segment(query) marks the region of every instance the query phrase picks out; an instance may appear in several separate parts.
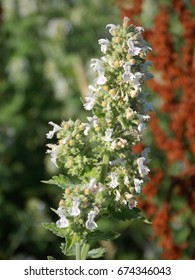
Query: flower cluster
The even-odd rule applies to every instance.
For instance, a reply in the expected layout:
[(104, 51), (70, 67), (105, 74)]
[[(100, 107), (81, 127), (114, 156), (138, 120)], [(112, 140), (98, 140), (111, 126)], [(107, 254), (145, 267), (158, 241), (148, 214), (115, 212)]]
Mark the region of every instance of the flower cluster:
[(148, 72), (148, 66), (152, 64), (146, 61), (146, 55), (151, 49), (146, 43), (142, 36), (143, 28), (129, 25), (129, 19), (125, 17), (122, 26), (111, 24), (106, 25), (111, 36), (111, 40), (100, 38), (99, 42), (103, 56), (99, 59), (92, 59), (90, 67), (98, 74), (94, 84), (89, 86), (89, 93), (84, 104), (85, 109), (92, 112), (92, 116), (88, 117), (86, 122), (74, 121), (62, 122), (61, 126), (50, 122), (54, 129), (46, 135), (50, 140), (56, 132), (58, 144), (48, 144), (49, 150), (47, 151), (51, 156), (52, 162), (64, 171), (70, 182), (76, 180), (74, 184), (62, 183), (65, 189), (65, 194), (56, 213), (60, 218), (57, 222), (57, 227), (70, 229), (78, 234), (84, 234), (88, 231), (94, 230), (98, 227), (95, 221), (96, 216), (104, 214), (111, 216), (125, 208), (131, 211), (136, 208), (137, 204), (136, 196), (141, 193), (143, 183), (148, 180), (149, 167), (147, 168), (149, 148), (144, 149), (139, 155), (134, 153), (132, 147), (141, 141), (143, 132), (149, 118), (148, 111), (152, 108), (146, 99), (148, 94), (143, 89), (144, 82), (153, 76)]

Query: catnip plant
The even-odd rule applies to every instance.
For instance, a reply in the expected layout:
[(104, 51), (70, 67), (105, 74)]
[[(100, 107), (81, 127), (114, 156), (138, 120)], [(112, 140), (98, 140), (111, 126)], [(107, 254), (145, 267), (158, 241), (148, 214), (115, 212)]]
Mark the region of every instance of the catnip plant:
[(137, 207), (137, 196), (141, 193), (143, 184), (148, 180), (149, 169), (147, 165), (150, 160), (148, 156), (150, 149), (146, 148), (139, 154), (134, 152), (133, 148), (141, 141), (149, 117), (148, 112), (153, 108), (147, 100), (148, 93), (144, 90), (144, 82), (153, 76), (148, 71), (148, 67), (152, 63), (146, 60), (146, 56), (151, 49), (142, 36), (143, 28), (129, 23), (129, 19), (125, 17), (122, 25), (108, 24), (106, 27), (111, 35), (111, 39), (98, 39), (103, 55), (100, 59), (92, 59), (90, 65), (97, 75), (93, 85), (89, 85), (89, 92), (83, 107), (90, 113), (85, 123), (78, 120), (62, 121), (61, 125), (56, 124), (51, 121), (52, 130), (47, 133), (47, 139), (57, 138), (57, 144), (48, 144), (47, 153), (51, 156), (51, 160), (61, 173), (45, 183), (54, 184), (63, 189), (62, 198), (57, 209), (52, 209), (58, 216), (56, 223), (43, 223), (44, 227), (65, 240), (61, 245), (61, 249), (64, 254), (76, 256), (76, 259), (99, 258), (104, 254), (104, 248), (90, 249), (91, 242), (116, 238), (120, 235), (115, 232), (103, 232), (98, 225), (98, 219), (106, 217), (115, 220), (144, 219)]

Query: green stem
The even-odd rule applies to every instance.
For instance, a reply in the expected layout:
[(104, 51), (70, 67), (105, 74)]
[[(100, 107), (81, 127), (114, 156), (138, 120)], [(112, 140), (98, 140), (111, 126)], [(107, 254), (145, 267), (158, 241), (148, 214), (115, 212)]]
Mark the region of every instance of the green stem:
[(75, 246), (76, 244), (76, 260), (81, 260), (81, 244), (78, 242), (76, 242)]
[(107, 154), (106, 153), (103, 157), (102, 167), (100, 177), (100, 183), (104, 184), (107, 172), (108, 165), (109, 161), (109, 155)]
[(90, 245), (86, 243), (84, 243), (84, 244), (81, 251), (81, 258), (82, 260), (86, 260), (87, 259), (87, 255), (90, 247)]

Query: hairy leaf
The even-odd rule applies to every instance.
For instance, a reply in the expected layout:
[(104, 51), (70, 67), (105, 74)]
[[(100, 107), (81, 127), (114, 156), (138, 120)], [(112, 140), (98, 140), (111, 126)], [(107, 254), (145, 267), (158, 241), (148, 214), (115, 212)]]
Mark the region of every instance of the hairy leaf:
[(119, 233), (113, 232), (112, 231), (104, 232), (97, 230), (87, 234), (86, 236), (86, 240), (89, 241), (102, 240), (106, 240), (115, 239), (119, 237), (120, 235)]
[(42, 224), (44, 228), (49, 230), (51, 231), (56, 235), (62, 238), (66, 237), (65, 236), (65, 232), (64, 229), (58, 228), (56, 224), (54, 223), (42, 223)]
[(99, 258), (103, 256), (106, 250), (104, 248), (100, 247), (100, 248), (93, 249), (88, 252), (87, 257), (95, 259), (95, 258)]

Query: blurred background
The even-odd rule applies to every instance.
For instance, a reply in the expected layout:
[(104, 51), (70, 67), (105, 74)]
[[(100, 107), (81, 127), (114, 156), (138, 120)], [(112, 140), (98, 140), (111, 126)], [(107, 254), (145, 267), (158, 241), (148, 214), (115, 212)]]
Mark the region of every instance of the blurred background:
[(154, 106), (154, 112), (152, 112), (148, 130), (144, 138), (144, 143), (136, 148), (140, 150), (145, 146), (151, 147), (151, 181), (145, 186), (139, 204), (148, 219), (152, 221), (151, 226), (140, 221), (115, 223), (109, 220), (99, 221), (103, 229), (112, 229), (121, 233), (121, 237), (114, 241), (101, 243), (107, 250), (105, 259), (195, 259), (195, 100), (195, 0), (189, 0), (72, 0), (0, 0), (0, 162), (0, 259), (46, 259), (47, 255), (52, 255), (59, 260), (63, 258), (59, 248), (61, 240), (43, 228), (41, 222), (56, 221), (56, 215), (51, 212), (50, 207), (56, 208), (62, 192), (57, 187), (40, 183), (58, 173), (46, 155), (46, 133), (51, 127), (47, 124), (51, 120), (58, 123), (69, 118), (84, 120), (86, 116), (82, 104), (93, 76), (89, 68), (90, 59), (101, 56), (97, 41), (101, 38), (109, 37), (104, 25), (111, 23), (118, 24), (123, 16), (129, 16), (135, 24), (145, 26), (144, 36), (153, 50), (149, 58), (153, 63), (152, 72), (155, 78), (147, 84)]

